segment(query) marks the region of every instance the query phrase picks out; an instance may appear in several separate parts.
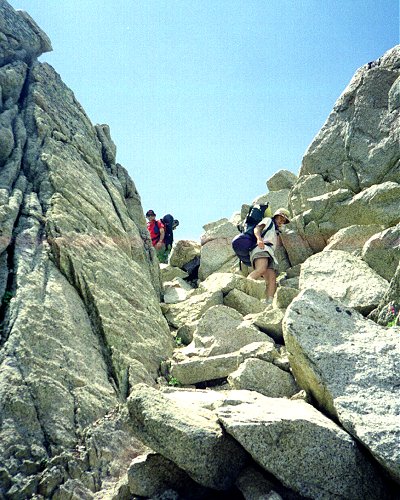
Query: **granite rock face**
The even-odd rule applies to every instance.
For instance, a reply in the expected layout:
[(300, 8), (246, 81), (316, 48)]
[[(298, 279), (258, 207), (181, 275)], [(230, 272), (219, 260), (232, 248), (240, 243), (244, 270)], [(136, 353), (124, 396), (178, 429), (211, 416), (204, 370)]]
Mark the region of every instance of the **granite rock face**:
[(225, 434), (216, 417), (211, 411), (205, 409), (194, 411), (188, 408), (186, 404), (173, 402), (156, 390), (140, 384), (132, 391), (128, 403), (132, 424), (140, 435), (141, 439), (155, 450), (171, 460), (188, 473), (191, 477), (204, 486), (220, 490), (228, 489), (233, 483), (240, 471), (246, 463), (247, 455), (237, 442)]
[(315, 290), (325, 292), (334, 298), (339, 300), (345, 305), (356, 309), (365, 314), (369, 313), (378, 305), (383, 294), (385, 294), (389, 287), (388, 282), (374, 271), (361, 259), (343, 251), (337, 250), (328, 250), (312, 256), (303, 263), (301, 267), (300, 280), (300, 289), (312, 288)]
[(168, 326), (158, 305), (161, 288), (158, 268), (148, 235), (139, 196), (125, 169), (115, 162), (115, 146), (105, 125), (94, 127), (72, 93), (49, 65), (37, 62), (36, 57), (52, 48), (48, 38), (27, 15), (13, 10), (5, 1), (0, 1), (0, 221), (1, 227), (0, 248), (1, 334), (0, 365), (0, 412), (2, 416), (0, 459), (3, 477), (1, 494), (16, 495), (35, 491), (48, 461), (79, 443), (86, 428), (126, 397), (132, 386), (139, 381), (154, 383), (159, 363), (172, 349)]
[(259, 465), (281, 480), (284, 485), (309, 498), (378, 498), (384, 491), (381, 479), (374, 472), (373, 467), (360, 451), (352, 438), (338, 426), (310, 405), (302, 401), (291, 401), (280, 398), (269, 398), (253, 392), (243, 391), (232, 391), (232, 396), (228, 395), (216, 412), (225, 430), (241, 443)]
[[(399, 145), (400, 109), (398, 105), (400, 65), (400, 44), (386, 53), (371, 67), (366, 65), (359, 69), (336, 103), (326, 122), (309, 147), (304, 156), (298, 179), (291, 190), (288, 203), (295, 220), (288, 226), (289, 236), (286, 240), (289, 256), (293, 265), (303, 262), (309, 255), (322, 250), (329, 239), (338, 231), (351, 225), (382, 225), (386, 228), (395, 226), (400, 220), (398, 201), (400, 194), (400, 150)], [(304, 248), (302, 252), (296, 251), (296, 247)]]
[(400, 328), (384, 328), (364, 318), (358, 313), (320, 291), (307, 289), (298, 296), (289, 307), (285, 315), (283, 329), (290, 362), (296, 379), (300, 386), (310, 392), (322, 407), (331, 415), (337, 418), (346, 430), (367, 447), (375, 458), (383, 465), (396, 480), (400, 481), (400, 452), (398, 444), (400, 438), (399, 415), (399, 387), (398, 380), (400, 353)]

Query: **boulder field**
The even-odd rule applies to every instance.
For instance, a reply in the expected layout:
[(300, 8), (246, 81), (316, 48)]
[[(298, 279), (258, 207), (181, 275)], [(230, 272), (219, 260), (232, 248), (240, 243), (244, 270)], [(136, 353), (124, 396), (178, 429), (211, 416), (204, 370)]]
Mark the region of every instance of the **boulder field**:
[(267, 190), (256, 197), (254, 203), (270, 202), (272, 210), (285, 206), (293, 217), (281, 234), (279, 285), (272, 304), (263, 303), (265, 284), (246, 277), (248, 270), (240, 269), (230, 243), (249, 209), (249, 199), (232, 215), (206, 224), (200, 241), (176, 241), (167, 265), (159, 265), (149, 239), (139, 194), (126, 169), (116, 162), (116, 148), (107, 125), (93, 125), (73, 94), (53, 68), (36, 58), (51, 49), (51, 41), (28, 14), (15, 10), (4, 0), (0, 0), (0, 369), (0, 499), (218, 499), (395, 499), (400, 497), (400, 239), (400, 45), (391, 49), (372, 65), (361, 66), (339, 98), (326, 122), (306, 151), (298, 175), (282, 169), (267, 180)]

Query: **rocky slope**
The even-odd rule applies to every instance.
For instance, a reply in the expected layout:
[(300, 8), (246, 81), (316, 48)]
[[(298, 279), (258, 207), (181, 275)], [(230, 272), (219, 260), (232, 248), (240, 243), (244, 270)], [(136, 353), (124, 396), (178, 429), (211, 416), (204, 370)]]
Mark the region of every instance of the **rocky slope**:
[(125, 169), (116, 163), (116, 149), (106, 125), (93, 126), (71, 92), (52, 68), (37, 61), (38, 55), (51, 49), (49, 40), (32, 19), (0, 0), (0, 247), (1, 329), (0, 368), (0, 498), (108, 499), (159, 498), (383, 499), (400, 496), (399, 415), (400, 327), (395, 325), (400, 309), (399, 117), (400, 45), (388, 52), (374, 66), (360, 68), (307, 152), (298, 176), (281, 170), (267, 181), (268, 192), (257, 198), (270, 200), (273, 209), (289, 206), (294, 218), (283, 234), (286, 250), (282, 249), (280, 284), (272, 306), (263, 305), (264, 285), (241, 275), (230, 245), (248, 205), (231, 217), (207, 224), (200, 243), (179, 240), (174, 248), (168, 265), (159, 270), (148, 236), (139, 196)]

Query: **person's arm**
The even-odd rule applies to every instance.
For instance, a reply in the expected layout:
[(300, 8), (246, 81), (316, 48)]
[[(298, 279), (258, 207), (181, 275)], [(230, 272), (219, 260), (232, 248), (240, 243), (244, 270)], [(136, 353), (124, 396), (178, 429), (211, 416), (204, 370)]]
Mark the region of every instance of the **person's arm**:
[(257, 240), (257, 245), (260, 249), (264, 249), (265, 245), (261, 235), (264, 228), (265, 228), (265, 224), (258, 224), (254, 229), (254, 234)]
[(160, 237), (158, 241), (155, 246), (156, 249), (161, 249), (164, 242), (165, 231), (164, 227), (159, 225), (159, 229)]

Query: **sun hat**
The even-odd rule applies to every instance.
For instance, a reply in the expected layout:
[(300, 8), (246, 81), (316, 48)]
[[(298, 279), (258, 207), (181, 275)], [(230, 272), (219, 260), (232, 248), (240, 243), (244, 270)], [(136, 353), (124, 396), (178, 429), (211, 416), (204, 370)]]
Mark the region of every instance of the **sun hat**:
[(155, 212), (152, 210), (148, 210), (146, 213), (146, 217), (151, 216), (156, 216)]
[(273, 215), (273, 217), (280, 215), (286, 219), (285, 224), (290, 223), (290, 214), (288, 210), (284, 208), (279, 208), (278, 211), (277, 209)]

